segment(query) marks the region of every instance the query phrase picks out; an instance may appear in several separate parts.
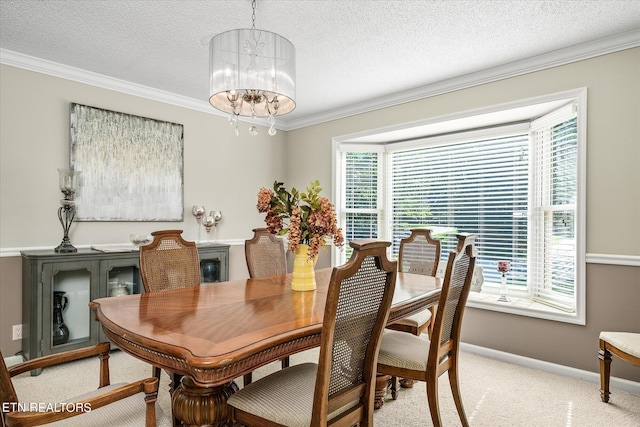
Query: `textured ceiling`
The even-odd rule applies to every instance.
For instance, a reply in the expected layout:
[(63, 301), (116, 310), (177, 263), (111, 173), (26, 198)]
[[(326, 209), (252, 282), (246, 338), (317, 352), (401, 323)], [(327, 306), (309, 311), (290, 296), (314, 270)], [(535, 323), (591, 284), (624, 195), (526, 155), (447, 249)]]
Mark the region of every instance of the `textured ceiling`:
[[(278, 33), (291, 41), (297, 49), (297, 109), (279, 120), (293, 122), (324, 114), (348, 109), (394, 93), (428, 85), (577, 45), (640, 29), (640, 0), (569, 1), (431, 0), (353, 1), (257, 0), (256, 27)], [(5, 55), (9, 51), (42, 59), (160, 90), (206, 103), (208, 98), (208, 38), (223, 31), (251, 26), (251, 1), (155, 0), (0, 0), (0, 47)]]

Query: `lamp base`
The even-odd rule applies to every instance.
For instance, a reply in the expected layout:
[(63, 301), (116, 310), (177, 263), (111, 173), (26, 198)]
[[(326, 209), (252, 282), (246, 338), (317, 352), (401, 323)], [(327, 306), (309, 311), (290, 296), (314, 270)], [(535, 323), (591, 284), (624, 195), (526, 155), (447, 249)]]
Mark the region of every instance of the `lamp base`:
[(498, 299), (497, 301), (502, 302), (509, 302), (512, 300), (504, 294), (502, 294)]
[(63, 229), (63, 239), (60, 245), (54, 249), (56, 253), (76, 253), (77, 249), (70, 243), (69, 234), (69, 230), (74, 219), (76, 212), (74, 203), (71, 197), (65, 192), (65, 199), (61, 201), (62, 205), (58, 210), (58, 217)]
[(75, 253), (77, 252), (77, 248), (76, 248), (72, 245), (68, 239), (64, 239), (61, 244), (53, 250), (57, 253)]

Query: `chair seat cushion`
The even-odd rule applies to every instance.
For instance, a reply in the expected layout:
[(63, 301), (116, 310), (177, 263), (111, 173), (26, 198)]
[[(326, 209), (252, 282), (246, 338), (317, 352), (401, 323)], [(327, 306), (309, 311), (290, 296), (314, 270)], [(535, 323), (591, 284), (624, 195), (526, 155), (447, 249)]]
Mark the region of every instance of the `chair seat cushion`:
[[(145, 394), (141, 392), (132, 396), (109, 404), (105, 406), (68, 419), (55, 422), (46, 425), (60, 427), (104, 427), (105, 425), (117, 427), (123, 426), (139, 427), (145, 425), (146, 411)], [(126, 385), (128, 383), (116, 383), (70, 399), (65, 399), (66, 402), (73, 401), (78, 401), (93, 397)], [(173, 423), (164, 413), (156, 402), (156, 425), (162, 427), (171, 427)]]
[[(311, 422), (317, 370), (317, 363), (304, 363), (280, 370), (248, 385), (231, 396), (227, 401), (228, 405), (270, 421), (290, 427), (308, 427)], [(328, 415), (328, 421), (348, 409), (358, 404), (357, 400), (347, 404)]]
[(378, 359), (378, 364), (419, 371), (426, 371), (428, 352), (430, 341), (422, 336), (417, 336), (400, 331), (386, 330), (382, 337)]
[(311, 420), (317, 368), (317, 363), (303, 363), (276, 372), (248, 385), (228, 398), (227, 404), (241, 410), (289, 427), (306, 427), (310, 425)]
[(411, 326), (415, 327), (419, 327), (429, 322), (432, 316), (432, 310), (426, 309), (407, 317), (399, 320), (393, 323), (395, 324), (399, 324)]
[(599, 338), (628, 354), (635, 357), (640, 358), (640, 333), (618, 332), (610, 332), (604, 331), (600, 333)]

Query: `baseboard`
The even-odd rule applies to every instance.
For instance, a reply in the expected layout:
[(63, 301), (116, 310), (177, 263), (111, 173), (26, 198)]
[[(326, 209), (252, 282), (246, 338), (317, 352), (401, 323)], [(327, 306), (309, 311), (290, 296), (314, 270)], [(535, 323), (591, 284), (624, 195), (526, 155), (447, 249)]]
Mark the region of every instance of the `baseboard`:
[[(459, 347), (462, 351), (526, 367), (593, 383), (599, 386), (600, 382), (599, 373), (592, 372), (539, 360), (475, 345), (461, 342)], [(626, 379), (611, 377), (610, 382), (610, 387), (631, 393), (640, 395), (640, 383)]]

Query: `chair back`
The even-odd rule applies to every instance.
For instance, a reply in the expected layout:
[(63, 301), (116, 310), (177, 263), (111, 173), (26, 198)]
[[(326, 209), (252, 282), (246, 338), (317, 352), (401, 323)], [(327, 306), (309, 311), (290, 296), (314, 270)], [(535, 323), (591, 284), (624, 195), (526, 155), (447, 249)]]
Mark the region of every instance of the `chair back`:
[(342, 426), (365, 425), (372, 426), (377, 358), (383, 329), (387, 321), (395, 286), (397, 270), (397, 263), (386, 258), (386, 249), (391, 243), (371, 240), (363, 240), (349, 243), (354, 250), (349, 262), (333, 269), (323, 319), (322, 336), (314, 399), (312, 426), (326, 426), (330, 415), (332, 420), (339, 420), (335, 425)]
[(251, 278), (258, 278), (277, 275), (286, 274), (287, 270), (286, 254), (283, 240), (270, 233), (267, 228), (257, 228), (253, 229), (254, 235), (251, 239), (245, 241), (245, 256), (249, 274)]
[[(17, 395), (10, 376), (8, 369), (6, 365), (1, 351), (0, 354), (0, 401), (4, 403), (17, 403), (18, 401)], [(1, 415), (4, 419), (4, 410)]]
[(441, 244), (439, 240), (432, 238), (431, 233), (431, 229), (412, 229), (409, 237), (405, 238), (400, 241), (399, 254), (398, 261), (399, 271), (409, 273), (419, 274), (431, 276), (436, 276), (439, 261), (441, 253)]
[(139, 256), (142, 281), (146, 292), (156, 292), (171, 289), (190, 287), (200, 285), (200, 269), (199, 256), (195, 242), (185, 241), (181, 235), (183, 230), (162, 230), (151, 233), (154, 239), (150, 244), (141, 246)]
[(458, 234), (458, 248), (449, 254), (448, 261), (431, 337), (427, 366), (427, 378), (434, 378), (429, 375), (438, 376), (449, 368), (453, 362), (453, 358), (457, 356), (463, 315), (471, 285), (472, 278), (476, 260), (475, 235), (467, 234)]

